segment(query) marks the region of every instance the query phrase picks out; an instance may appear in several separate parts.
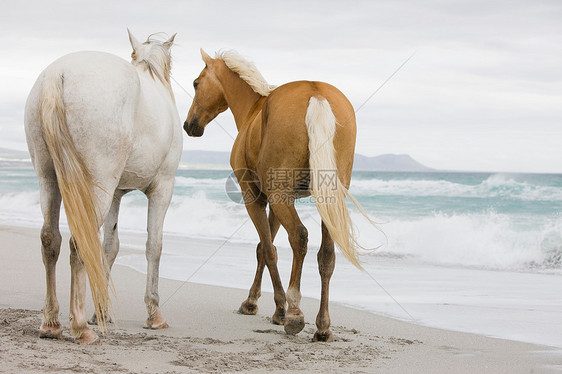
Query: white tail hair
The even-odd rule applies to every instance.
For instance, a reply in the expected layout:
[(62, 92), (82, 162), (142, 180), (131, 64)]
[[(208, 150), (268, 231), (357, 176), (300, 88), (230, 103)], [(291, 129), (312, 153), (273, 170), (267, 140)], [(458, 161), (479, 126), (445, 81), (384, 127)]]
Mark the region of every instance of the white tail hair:
[(106, 313), (111, 313), (108, 291), (108, 279), (106, 275), (107, 266), (104, 260), (101, 243), (98, 234), (102, 219), (98, 201), (94, 191), (94, 185), (92, 176), (81, 157), (77, 151), (68, 128), (63, 97), (63, 74), (56, 72), (48, 72), (43, 80), (40, 96), (40, 116), (44, 139), (55, 167), (58, 183), (71, 233), (76, 245), (78, 253), (84, 264), (88, 276), (98, 322), (101, 330), (105, 331)]
[(355, 266), (362, 269), (358, 256), (357, 247), (361, 247), (357, 242), (351, 218), (345, 200), (346, 196), (350, 198), (364, 216), (371, 222), (366, 213), (356, 200), (350, 194), (339, 178), (337, 170), (336, 155), (334, 145), (334, 139), (337, 123), (329, 102), (323, 97), (311, 97), (305, 118), (309, 139), (309, 148), (310, 156), (309, 161), (311, 172), (311, 192), (316, 202), (317, 209), (332, 238), (338, 246), (343, 255)]

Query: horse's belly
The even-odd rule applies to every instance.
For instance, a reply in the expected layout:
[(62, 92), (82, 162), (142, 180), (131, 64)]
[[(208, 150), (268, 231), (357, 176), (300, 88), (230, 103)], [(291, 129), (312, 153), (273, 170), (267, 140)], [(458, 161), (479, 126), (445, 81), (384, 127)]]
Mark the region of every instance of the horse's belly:
[(135, 189), (144, 190), (153, 182), (156, 177), (162, 173), (162, 166), (165, 160), (165, 155), (160, 155), (153, 157), (149, 157), (145, 154), (143, 158), (129, 160), (122, 173), (119, 183), (118, 188), (123, 189)]
[(140, 171), (136, 170), (124, 170), (122, 174), (117, 188), (124, 190), (139, 190), (143, 191), (147, 189), (153, 181), (156, 175), (147, 174), (145, 170)]
[(178, 165), (182, 148), (181, 133), (177, 136), (176, 131), (171, 138), (161, 142), (156, 142), (157, 137), (152, 137), (145, 142), (141, 141), (135, 145), (134, 149), (129, 158), (122, 173), (118, 188), (123, 189), (135, 189), (144, 190), (150, 186), (157, 178), (173, 178)]

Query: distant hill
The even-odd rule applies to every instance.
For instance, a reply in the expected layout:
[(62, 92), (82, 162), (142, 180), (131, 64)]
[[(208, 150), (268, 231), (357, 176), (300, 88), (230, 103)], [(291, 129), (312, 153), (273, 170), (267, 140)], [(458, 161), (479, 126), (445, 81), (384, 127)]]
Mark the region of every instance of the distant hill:
[(230, 169), (230, 152), (206, 151), (183, 151), (181, 159), (181, 166), (188, 168), (205, 169), (203, 168), (216, 169)]
[(373, 157), (369, 157), (359, 154), (355, 154), (354, 163), (354, 170), (373, 171), (387, 171), (410, 172), (426, 172), (433, 171), (436, 169), (429, 168), (413, 159), (412, 157), (406, 154), (402, 154), (398, 155), (394, 154), (385, 154)]
[[(425, 166), (415, 160), (410, 156), (405, 154), (399, 155), (391, 154), (369, 157), (359, 154), (355, 154), (354, 165), (354, 170), (361, 171), (387, 171), (410, 172), (427, 172), (436, 170)], [(181, 159), (180, 167), (192, 169), (230, 169), (230, 152), (204, 151), (183, 151)], [(0, 167), (24, 167), (31, 166), (29, 152), (0, 148)]]
[(31, 161), (29, 153), (26, 151), (21, 151), (3, 148), (0, 148), (0, 167), (26, 167), (31, 166)]
[[(371, 171), (392, 171), (415, 172), (433, 171), (434, 169), (427, 167), (416, 161), (410, 155), (401, 155), (387, 154), (373, 157), (369, 157), (356, 153), (354, 163), (354, 170)], [(201, 169), (205, 167), (215, 169), (230, 169), (230, 152), (202, 151), (183, 151), (181, 162), (185, 168), (196, 168)]]
[(26, 151), (22, 151), (3, 148), (0, 148), (0, 159), (21, 159), (19, 160), (26, 159), (30, 159), (30, 154)]

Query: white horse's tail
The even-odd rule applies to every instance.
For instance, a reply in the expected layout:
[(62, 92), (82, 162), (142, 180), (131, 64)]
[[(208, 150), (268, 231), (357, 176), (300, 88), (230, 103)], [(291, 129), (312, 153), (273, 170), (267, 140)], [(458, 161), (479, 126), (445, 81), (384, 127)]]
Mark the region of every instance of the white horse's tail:
[(309, 138), (309, 148), (310, 156), (309, 161), (311, 172), (311, 192), (316, 202), (317, 209), (332, 238), (338, 246), (343, 255), (355, 266), (362, 269), (358, 256), (357, 247), (361, 247), (357, 242), (351, 218), (345, 200), (346, 196), (350, 198), (364, 216), (370, 221), (366, 213), (356, 200), (350, 194), (347, 189), (341, 182), (338, 176), (334, 140), (336, 129), (336, 120), (328, 100), (311, 96), (305, 119)]
[(40, 96), (40, 115), (43, 134), (50, 155), (54, 163), (59, 187), (61, 193), (70, 230), (76, 245), (78, 253), (84, 264), (88, 277), (98, 322), (101, 330), (105, 331), (106, 313), (110, 312), (110, 301), (108, 293), (108, 280), (106, 276), (107, 265), (104, 260), (101, 243), (98, 234), (102, 219), (97, 198), (94, 191), (93, 177), (76, 149), (67, 124), (65, 106), (63, 100), (63, 77), (61, 73), (47, 73), (42, 85)]

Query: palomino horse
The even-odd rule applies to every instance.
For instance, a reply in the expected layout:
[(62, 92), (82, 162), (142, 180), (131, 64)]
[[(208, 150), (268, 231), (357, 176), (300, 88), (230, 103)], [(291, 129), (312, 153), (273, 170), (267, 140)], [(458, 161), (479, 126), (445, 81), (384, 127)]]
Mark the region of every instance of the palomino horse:
[[(322, 219), (322, 243), (317, 257), (322, 287), (320, 309), (316, 319), (317, 329), (313, 341), (330, 341), (332, 337), (328, 307), (329, 283), (335, 264), (334, 241), (348, 260), (359, 267), (355, 238), (345, 199), (350, 182), (356, 137), (355, 113), (351, 104), (339, 90), (327, 83), (306, 81), (292, 82), (276, 88), (268, 84), (254, 66), (234, 52), (224, 52), (213, 58), (201, 51), (206, 66), (194, 82), (195, 96), (184, 125), (189, 136), (201, 136), (206, 125), (220, 113), (230, 107), (239, 132), (231, 152), (231, 165), (240, 184), (246, 207), (261, 239), (257, 247), (257, 272), (247, 300), (239, 307), (242, 314), (256, 314), (264, 266), (267, 265), (273, 284), (276, 309), (272, 319), (275, 324), (283, 324), (287, 334), (296, 334), (304, 328), (304, 317), (300, 309), (300, 282), (304, 257), (307, 251), (308, 234), (294, 207), (294, 199), (312, 194)], [(281, 224), (286, 229), (293, 252), (293, 263), (289, 286), (285, 295), (277, 268), (277, 255), (273, 240)], [(270, 208), (268, 217), (265, 210), (268, 203)], [(285, 313), (286, 301), (289, 309)]]
[[(80, 52), (67, 55), (55, 61), (40, 74), (28, 98), (25, 113), (25, 128), (29, 150), (39, 180), (42, 212), (44, 219), (41, 235), (43, 261), (46, 269), (47, 292), (40, 331), (40, 337), (62, 338), (62, 331), (58, 316), (59, 307), (56, 295), (55, 270), (60, 250), (59, 215), (62, 198), (72, 237), (70, 243), (71, 282), (70, 329), (77, 342), (88, 344), (98, 340), (97, 334), (87, 326), (85, 303), (87, 273), (96, 311), (94, 319), (103, 331), (110, 308), (108, 292), (109, 271), (118, 253), (117, 219), (121, 198), (128, 192), (137, 189), (145, 193), (148, 198), (148, 238), (146, 246), (148, 265), (145, 301), (148, 314), (145, 328), (162, 328), (167, 326), (159, 310), (158, 276), (162, 242), (163, 221), (172, 196), (175, 174), (182, 151), (182, 131), (169, 78), (171, 65), (170, 51), (175, 35), (165, 42), (149, 39), (141, 44), (128, 32), (133, 51), (131, 64), (116, 56), (100, 52)], [(98, 232), (103, 223), (104, 229), (103, 254)]]

